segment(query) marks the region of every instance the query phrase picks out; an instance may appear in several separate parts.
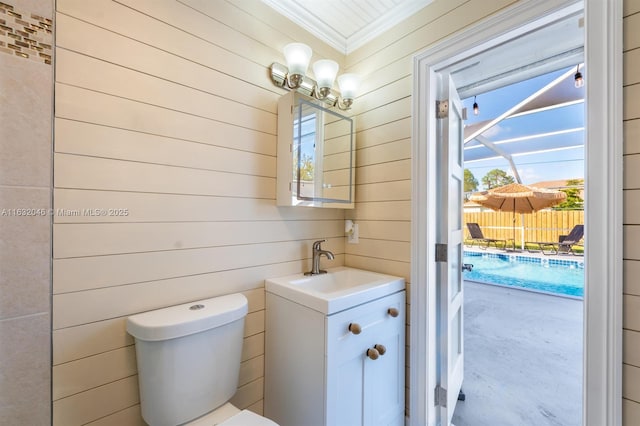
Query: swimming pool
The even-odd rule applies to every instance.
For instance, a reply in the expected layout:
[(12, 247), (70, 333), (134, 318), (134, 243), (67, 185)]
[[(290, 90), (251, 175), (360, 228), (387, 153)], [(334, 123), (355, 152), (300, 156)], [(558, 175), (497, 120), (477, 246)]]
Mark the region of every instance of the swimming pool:
[(584, 294), (584, 262), (580, 260), (571, 260), (544, 258), (539, 258), (510, 254), (488, 253), (465, 251), (463, 261), (474, 265), (473, 270), (469, 272), (464, 272), (463, 276), (465, 280), (496, 284), (556, 294), (582, 298)]

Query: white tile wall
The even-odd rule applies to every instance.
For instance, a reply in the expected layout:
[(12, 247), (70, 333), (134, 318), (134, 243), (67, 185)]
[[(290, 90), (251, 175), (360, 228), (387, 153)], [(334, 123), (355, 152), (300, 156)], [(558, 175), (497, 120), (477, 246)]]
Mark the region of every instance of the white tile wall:
[[(38, 20), (52, 17), (53, 2), (49, 0), (12, 1), (3, 0), (0, 5), (0, 120), (0, 424), (45, 426), (51, 423), (50, 361), (51, 323), (51, 218), (48, 211), (51, 206), (51, 175), (53, 70), (36, 51), (18, 44), (45, 42), (43, 36), (46, 31), (42, 29), (34, 36), (23, 30)], [(29, 58), (19, 56), (15, 54), (29, 52)]]

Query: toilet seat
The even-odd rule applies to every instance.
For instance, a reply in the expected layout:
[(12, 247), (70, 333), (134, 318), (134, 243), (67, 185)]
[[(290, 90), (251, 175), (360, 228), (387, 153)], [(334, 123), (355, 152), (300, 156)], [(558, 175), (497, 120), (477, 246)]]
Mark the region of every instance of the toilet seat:
[(227, 403), (211, 412), (188, 423), (186, 426), (279, 426), (275, 422), (259, 415), (248, 410), (240, 410), (230, 403)]
[(261, 416), (248, 410), (244, 410), (239, 413), (235, 415), (227, 420), (219, 424), (219, 426), (279, 426), (271, 420)]

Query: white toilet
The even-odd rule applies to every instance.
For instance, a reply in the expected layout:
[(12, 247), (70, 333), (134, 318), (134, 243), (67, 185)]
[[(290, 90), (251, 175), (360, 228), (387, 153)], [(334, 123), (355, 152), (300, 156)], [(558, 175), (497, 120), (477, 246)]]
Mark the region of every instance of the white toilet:
[(237, 390), (243, 340), (244, 320), (248, 310), (246, 297), (240, 293), (224, 296), (148, 312), (132, 316), (127, 319), (127, 331), (135, 337), (142, 416), (150, 426), (175, 426), (179, 425), (202, 426), (278, 426), (274, 422), (247, 410), (240, 410), (228, 402)]

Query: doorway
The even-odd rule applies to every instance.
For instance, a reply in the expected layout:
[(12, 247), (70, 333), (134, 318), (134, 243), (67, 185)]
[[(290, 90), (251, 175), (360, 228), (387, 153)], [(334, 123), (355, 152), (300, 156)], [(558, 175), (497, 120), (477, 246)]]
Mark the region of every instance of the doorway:
[[(610, 2), (586, 0), (586, 37), (587, 101), (586, 164), (588, 185), (586, 195), (590, 221), (586, 225), (586, 248), (585, 261), (589, 266), (585, 272), (584, 374), (583, 425), (621, 424), (621, 327), (622, 268), (621, 171), (622, 149), (621, 124), (621, 5)], [(438, 354), (435, 348), (439, 333), (435, 318), (438, 311), (436, 274), (437, 212), (439, 208), (436, 169), (436, 102), (439, 89), (438, 72), (448, 66), (557, 20), (559, 16), (582, 9), (583, 4), (565, 0), (554, 5), (523, 2), (419, 54), (414, 61), (413, 201), (412, 238), (410, 393), (410, 424), (448, 424), (448, 420), (442, 420), (436, 390), (439, 375)], [(608, 203), (589, 203), (599, 194), (608, 194)]]
[[(508, 202), (504, 212), (486, 209), (481, 212), (472, 201), (465, 205), (463, 222), (477, 222), (485, 236), (500, 239), (490, 248), (478, 249), (478, 242), (466, 241), (464, 263), (473, 265), (472, 270), (464, 272), (464, 401), (457, 401), (452, 421), (457, 426), (494, 426), (560, 424), (567, 426), (580, 426), (582, 415), (582, 355), (584, 257), (570, 254), (555, 254), (548, 250), (543, 254), (531, 247), (524, 248), (525, 241), (558, 241), (558, 235), (570, 233), (573, 223), (584, 224), (583, 211), (549, 211), (516, 215)], [(533, 64), (523, 62), (506, 75), (509, 84), (490, 91), (473, 92), (463, 101), (468, 113), (465, 122), (465, 134), (475, 134), (478, 127), (487, 129), (477, 139), (465, 138), (465, 171), (484, 186), (470, 189), (474, 192), (513, 182), (537, 187), (546, 183), (563, 186), (567, 180), (583, 181), (584, 174), (584, 87), (575, 87), (576, 63), (584, 60), (579, 54), (583, 44), (580, 12), (496, 48), (474, 59), (474, 63), (487, 63), (498, 57), (495, 70), (489, 69), (482, 76), (475, 67), (466, 68), (467, 72), (498, 85), (494, 75), (499, 74), (504, 53), (515, 48), (512, 44), (529, 46), (528, 51), (537, 52), (538, 63), (544, 65), (539, 76), (521, 79), (520, 74), (531, 76)], [(545, 40), (559, 33), (568, 36), (564, 46), (554, 45), (554, 49), (544, 49)], [(478, 114), (474, 114), (472, 105), (476, 100), (480, 104)], [(500, 115), (505, 117), (493, 126), (487, 125)], [(541, 61), (543, 50), (551, 59)], [(548, 73), (546, 67), (563, 66)]]

